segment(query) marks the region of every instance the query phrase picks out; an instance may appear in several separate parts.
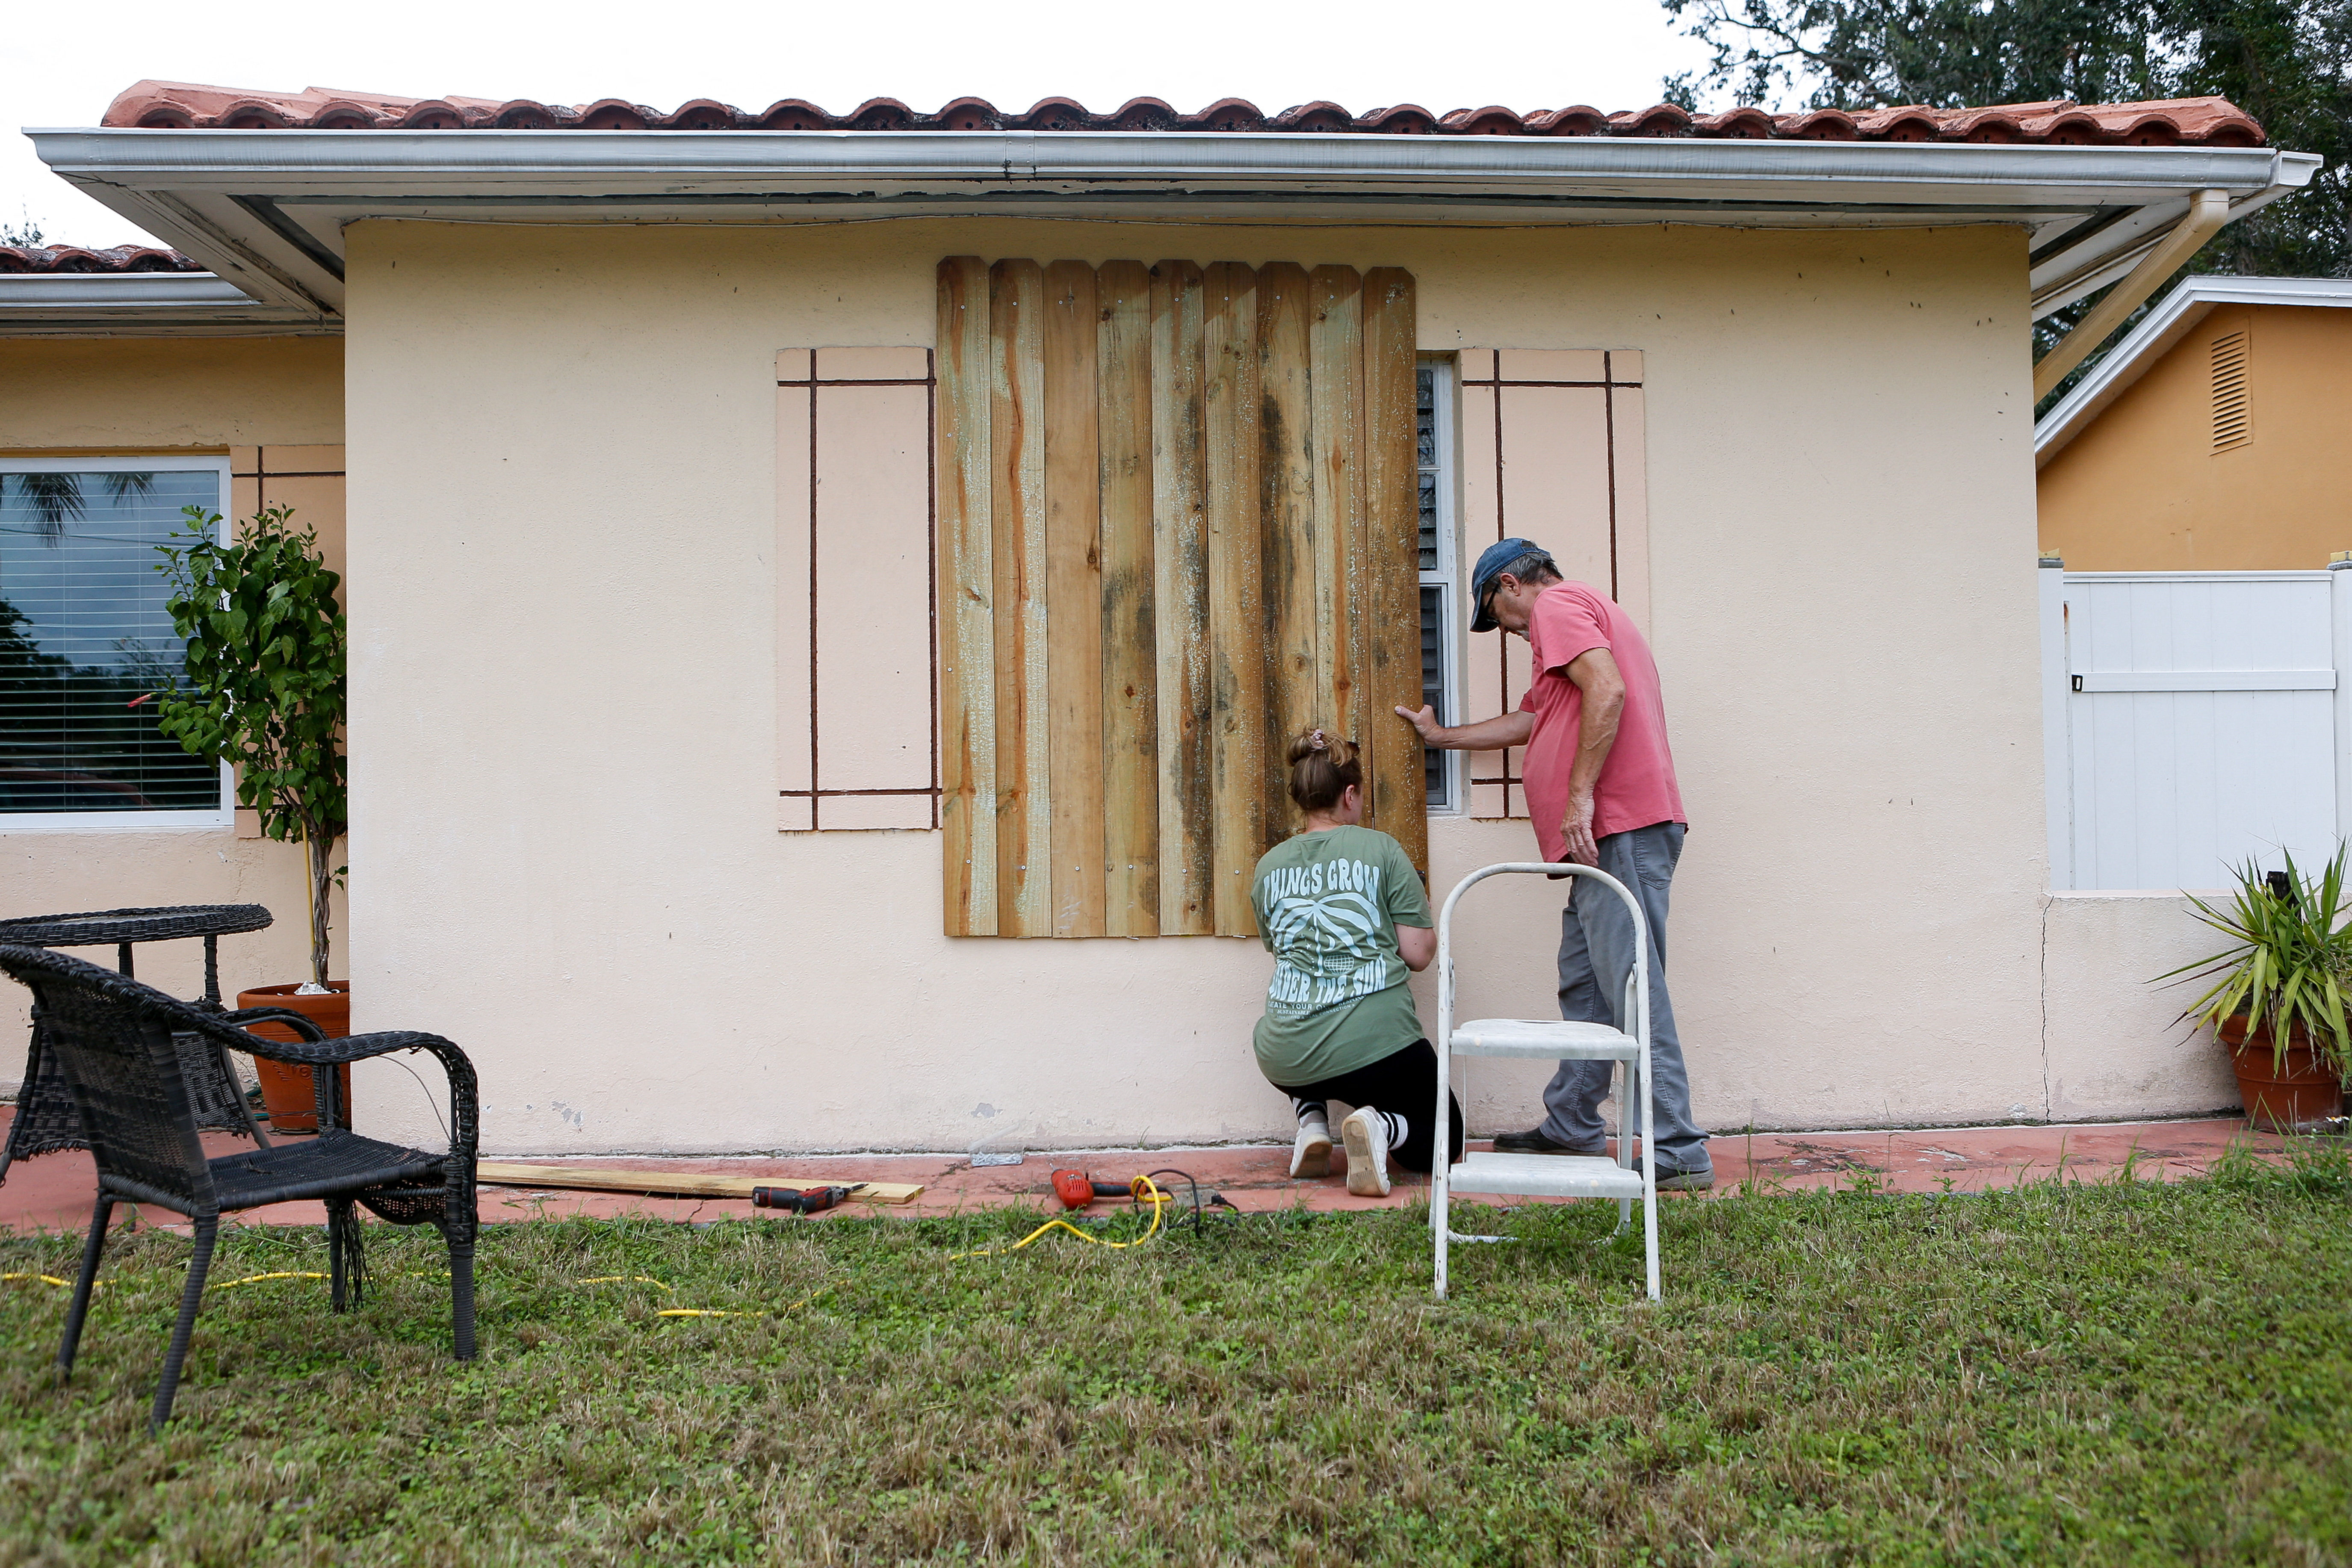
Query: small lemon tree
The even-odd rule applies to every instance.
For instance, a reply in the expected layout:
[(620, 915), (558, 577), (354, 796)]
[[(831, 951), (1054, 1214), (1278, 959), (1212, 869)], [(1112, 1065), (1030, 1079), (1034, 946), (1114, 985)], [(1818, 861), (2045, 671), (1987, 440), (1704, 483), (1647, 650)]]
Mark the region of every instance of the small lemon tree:
[(345, 615), (333, 597), (341, 578), (324, 566), (312, 529), (294, 526), (291, 508), (266, 508), (247, 521), (234, 543), (220, 541), (220, 516), (189, 506), (189, 528), (173, 535), (191, 543), (159, 546), (171, 591), (165, 605), (185, 643), (185, 690), (175, 687), (159, 700), (159, 728), (192, 753), (236, 765), (239, 804), (257, 811), (264, 836), (305, 848), (312, 982), (324, 988), (329, 977), (329, 894), (344, 871), (334, 864), (334, 847), (347, 830), (348, 792), (343, 750), (347, 632)]

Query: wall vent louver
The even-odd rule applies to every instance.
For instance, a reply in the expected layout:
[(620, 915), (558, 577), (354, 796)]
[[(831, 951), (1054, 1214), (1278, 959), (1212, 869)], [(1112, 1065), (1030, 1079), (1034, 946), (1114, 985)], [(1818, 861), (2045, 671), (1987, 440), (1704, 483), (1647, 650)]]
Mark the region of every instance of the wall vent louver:
[(2247, 331), (2242, 329), (2215, 338), (2210, 346), (2211, 388), (2211, 449), (2219, 451), (2246, 445), (2252, 438), (2247, 380), (2249, 342)]

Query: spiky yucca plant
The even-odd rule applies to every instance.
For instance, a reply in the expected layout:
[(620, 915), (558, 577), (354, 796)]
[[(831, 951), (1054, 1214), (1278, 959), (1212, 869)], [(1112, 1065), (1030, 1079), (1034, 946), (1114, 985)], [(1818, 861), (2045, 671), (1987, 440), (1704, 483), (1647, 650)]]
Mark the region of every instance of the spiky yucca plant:
[(2347, 992), (2352, 992), (2352, 928), (2344, 924), (2347, 847), (2342, 845), (2316, 880), (2305, 876), (2288, 854), (2282, 893), (2252, 859), (2236, 870), (2236, 893), (2225, 908), (2188, 893), (2199, 921), (2233, 940), (2230, 949), (2158, 976), (2158, 980), (2210, 981), (2209, 988), (2180, 1015), (2217, 1032), (2238, 1013), (2246, 1014), (2248, 1039), (2269, 1026), (2276, 1070), (2281, 1068), (2294, 1025), (2302, 1025), (2315, 1052), (2343, 1079), (2352, 1066), (2352, 1020), (2347, 1020)]

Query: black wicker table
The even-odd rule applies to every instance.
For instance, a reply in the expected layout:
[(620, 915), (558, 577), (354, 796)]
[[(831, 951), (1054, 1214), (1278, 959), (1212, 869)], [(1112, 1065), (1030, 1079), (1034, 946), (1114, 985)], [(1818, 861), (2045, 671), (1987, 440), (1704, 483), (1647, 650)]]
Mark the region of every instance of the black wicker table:
[[(269, 910), (257, 904), (126, 909), (0, 921), (0, 943), (55, 948), (115, 946), (119, 972), (134, 977), (133, 949), (146, 942), (202, 938), (205, 951), (205, 994), (195, 1005), (211, 1013), (221, 1013), (216, 946), (218, 936), (260, 931), (273, 923)], [(34, 1017), (27, 1062), (8, 1137), (0, 1148), (0, 1181), (16, 1159), (87, 1146), (70, 1091), (45, 1047), (37, 1008)], [(268, 1142), (254, 1121), (225, 1050), (211, 1041), (178, 1036), (187, 1087), (199, 1123), (252, 1137), (266, 1148)]]

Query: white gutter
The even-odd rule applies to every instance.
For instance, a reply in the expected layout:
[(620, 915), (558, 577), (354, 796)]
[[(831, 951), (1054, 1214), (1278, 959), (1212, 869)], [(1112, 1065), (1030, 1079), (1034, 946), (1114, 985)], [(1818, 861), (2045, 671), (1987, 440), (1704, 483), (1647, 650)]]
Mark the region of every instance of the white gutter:
[(506, 188), (632, 190), (815, 188), (845, 180), (960, 186), (1068, 181), (1216, 187), (1237, 182), (1319, 188), (1413, 188), (1636, 182), (1743, 190), (1792, 183), (1862, 189), (1969, 187), (2109, 195), (2216, 187), (2248, 195), (2273, 184), (2278, 156), (2268, 149), (2017, 146), (1995, 144), (1566, 137), (1466, 137), (1258, 132), (359, 131), (110, 129), (28, 129), (43, 160), (66, 178), (118, 181), (146, 187), (428, 195)]
[(2224, 190), (2242, 210), (2308, 181), (2317, 158), (2267, 150), (1585, 137), (1468, 137), (1268, 132), (352, 131), (112, 129), (31, 130), (41, 157), (61, 176), (261, 298), (292, 308), (340, 308), (341, 226), (364, 216), (491, 216), (502, 221), (793, 221), (878, 214), (1181, 217), (1188, 221), (1781, 225), (1824, 226), (1997, 223), (2026, 225), (2044, 245), (2032, 268), (2037, 296), (2143, 242), (2202, 189)]
[(2229, 194), (2215, 188), (2199, 192), (2183, 219), (2145, 255), (2129, 274), (2095, 305), (2034, 367), (2033, 395), (2038, 402), (2148, 298), (2158, 285), (2184, 264), (2231, 219)]
[[(2053, 258), (2037, 258), (2033, 271), (2033, 310), (2036, 321), (2076, 302), (2126, 276), (2156, 247), (2162, 244), (2186, 211), (2185, 205), (2176, 212), (2160, 205), (2149, 205), (2107, 231), (2105, 237), (2112, 242), (2130, 237), (2130, 245), (2084, 246), (2074, 255)], [(2253, 195), (2232, 198), (2227, 220), (2232, 223), (2305, 186), (2323, 163), (2317, 155), (2273, 152), (2276, 164), (2271, 186)], [(2085, 250), (2095, 258), (2085, 266), (2077, 258)]]
[(257, 303), (247, 291), (213, 275), (197, 273), (0, 274), (0, 337), (216, 336), (312, 334), (340, 331), (340, 321), (315, 311), (293, 311)]
[(2211, 275), (2189, 278), (2161, 300), (2035, 425), (2036, 465), (2043, 467), (2201, 321), (2216, 305), (2230, 304), (2352, 308), (2352, 279), (2306, 279)]

